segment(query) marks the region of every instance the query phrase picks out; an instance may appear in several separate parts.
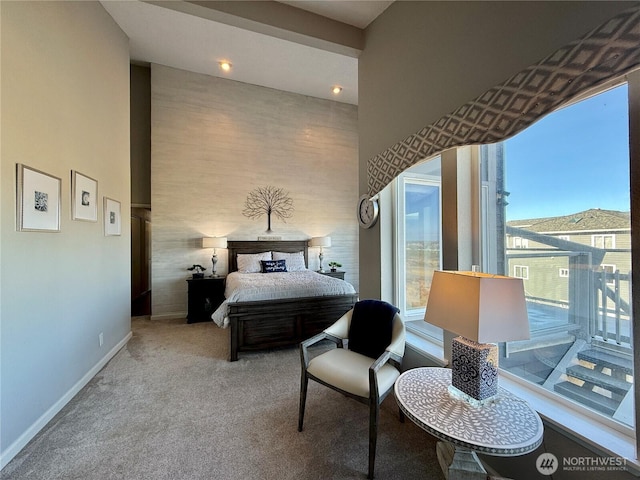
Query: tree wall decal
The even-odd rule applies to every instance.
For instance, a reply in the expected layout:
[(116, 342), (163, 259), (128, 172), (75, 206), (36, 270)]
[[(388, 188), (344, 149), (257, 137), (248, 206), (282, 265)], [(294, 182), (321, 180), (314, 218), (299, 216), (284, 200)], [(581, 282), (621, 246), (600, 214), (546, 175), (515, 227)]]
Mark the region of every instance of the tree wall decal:
[(286, 218), (290, 218), (293, 214), (293, 201), (283, 189), (270, 186), (259, 187), (249, 193), (245, 202), (245, 206), (242, 213), (245, 216), (252, 219), (258, 218), (266, 214), (268, 219), (268, 224), (267, 233), (271, 232), (271, 214), (275, 214), (280, 219), (286, 223)]

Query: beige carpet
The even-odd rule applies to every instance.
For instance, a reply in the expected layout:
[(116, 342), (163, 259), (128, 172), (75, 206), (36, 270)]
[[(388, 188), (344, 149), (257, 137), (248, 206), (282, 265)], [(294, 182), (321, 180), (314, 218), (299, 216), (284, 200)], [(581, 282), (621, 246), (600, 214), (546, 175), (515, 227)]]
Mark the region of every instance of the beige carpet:
[[(228, 332), (210, 323), (186, 324), (183, 319), (163, 321), (138, 318), (132, 321), (133, 338), (105, 367), (0, 473), (1, 479), (83, 479), (165, 479), (266, 480), (307, 479), (366, 479), (368, 446), (368, 407), (310, 381), (304, 432), (297, 432), (300, 370), (298, 348), (241, 355), (239, 362), (226, 361)], [(383, 402), (380, 420), (376, 468), (376, 479), (444, 479), (435, 455), (435, 439), (408, 421), (400, 424), (395, 400), (392, 395)]]

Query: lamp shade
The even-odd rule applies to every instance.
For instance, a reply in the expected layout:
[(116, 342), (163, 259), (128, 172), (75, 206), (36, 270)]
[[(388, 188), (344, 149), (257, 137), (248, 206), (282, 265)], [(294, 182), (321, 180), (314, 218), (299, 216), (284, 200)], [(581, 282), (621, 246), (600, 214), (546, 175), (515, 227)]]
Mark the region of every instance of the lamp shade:
[(522, 278), (518, 278), (473, 272), (445, 271), (435, 271), (432, 282), (424, 321), (479, 343), (493, 343), (529, 339), (530, 333)]
[(327, 236), (323, 237), (312, 237), (309, 243), (310, 248), (311, 247), (330, 247), (331, 245), (331, 237)]
[(202, 248), (227, 248), (227, 237), (203, 237), (202, 240)]

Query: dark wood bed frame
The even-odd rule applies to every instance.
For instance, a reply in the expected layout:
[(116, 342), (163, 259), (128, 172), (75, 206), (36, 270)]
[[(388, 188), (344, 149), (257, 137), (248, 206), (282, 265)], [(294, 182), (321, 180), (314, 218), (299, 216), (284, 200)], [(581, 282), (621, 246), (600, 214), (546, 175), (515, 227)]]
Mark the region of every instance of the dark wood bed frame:
[[(353, 306), (357, 299), (357, 294), (311, 297), (274, 300), (229, 303), (230, 354), (229, 361), (237, 361), (239, 352), (261, 350), (298, 344), (302, 341), (313, 336), (328, 327)], [(237, 270), (236, 255), (272, 251), (293, 253), (303, 251), (306, 263), (308, 266), (308, 253), (307, 240), (298, 240), (294, 241), (228, 241), (229, 273)]]

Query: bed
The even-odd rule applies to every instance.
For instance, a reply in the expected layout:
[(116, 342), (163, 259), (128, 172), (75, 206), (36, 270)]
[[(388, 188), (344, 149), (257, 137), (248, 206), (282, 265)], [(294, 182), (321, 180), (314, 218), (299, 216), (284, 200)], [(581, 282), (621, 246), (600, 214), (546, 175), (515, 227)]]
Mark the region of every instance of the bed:
[[(291, 272), (251, 273), (238, 275), (240, 259), (240, 271), (247, 271), (244, 263), (248, 257), (265, 252), (281, 252), (280, 258), (286, 258), (292, 267), (299, 254), (303, 257), (303, 265), (308, 265), (308, 249), (306, 240), (294, 241), (228, 241), (229, 269), (225, 291), (225, 300), (212, 315), (214, 322), (224, 328), (228, 328), (230, 341), (229, 360), (236, 361), (240, 352), (252, 351), (294, 345), (322, 331), (353, 306), (358, 298), (352, 285), (339, 279), (323, 275), (301, 268)], [(237, 288), (244, 281), (241, 277), (251, 277), (259, 283), (239, 292)], [(283, 287), (285, 281), (293, 281), (292, 289)], [(311, 283), (318, 283), (319, 290), (315, 290)], [(275, 261), (267, 264), (274, 267)], [(296, 255), (295, 259), (289, 255)]]

